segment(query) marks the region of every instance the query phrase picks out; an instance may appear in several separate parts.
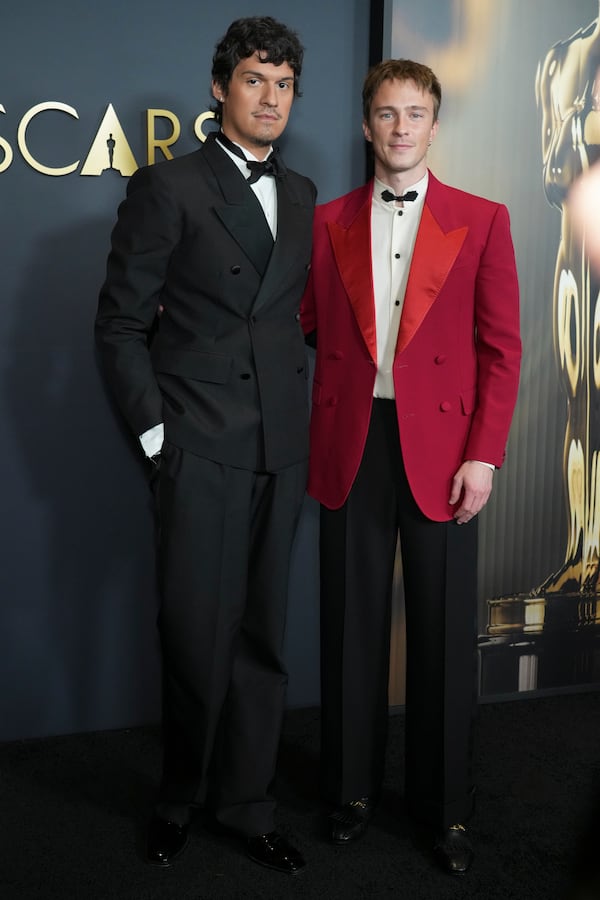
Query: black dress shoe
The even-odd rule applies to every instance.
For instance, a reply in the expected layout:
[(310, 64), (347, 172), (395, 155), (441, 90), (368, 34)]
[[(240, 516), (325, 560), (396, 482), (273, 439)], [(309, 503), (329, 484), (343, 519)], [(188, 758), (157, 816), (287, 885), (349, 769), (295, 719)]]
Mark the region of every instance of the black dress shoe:
[(173, 822), (155, 816), (151, 821), (148, 829), (147, 852), (148, 861), (153, 864), (165, 867), (170, 865), (171, 861), (180, 854), (186, 845), (188, 837), (188, 825), (181, 826)]
[(463, 826), (458, 824), (452, 826), (440, 836), (434, 847), (434, 854), (441, 867), (450, 874), (462, 874), (468, 871), (473, 861), (474, 853), (472, 845)]
[(331, 825), (331, 840), (336, 844), (345, 845), (355, 840), (363, 835), (374, 812), (375, 804), (368, 796), (360, 799), (348, 802), (331, 813), (328, 818)]
[(250, 859), (262, 865), (287, 874), (294, 874), (304, 867), (306, 863), (299, 851), (290, 844), (276, 830), (269, 833), (250, 837), (247, 840), (247, 854)]

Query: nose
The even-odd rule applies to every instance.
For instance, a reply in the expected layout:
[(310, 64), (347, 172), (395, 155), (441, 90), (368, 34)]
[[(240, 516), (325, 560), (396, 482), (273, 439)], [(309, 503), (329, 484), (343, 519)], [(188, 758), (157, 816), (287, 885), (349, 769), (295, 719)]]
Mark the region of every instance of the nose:
[(394, 125), (394, 129), (395, 133), (399, 134), (403, 134), (407, 132), (408, 128), (408, 119), (404, 114), (399, 114), (395, 120)]
[(276, 107), (278, 102), (277, 95), (277, 90), (276, 85), (270, 82), (264, 82), (261, 102), (265, 105), (271, 107)]

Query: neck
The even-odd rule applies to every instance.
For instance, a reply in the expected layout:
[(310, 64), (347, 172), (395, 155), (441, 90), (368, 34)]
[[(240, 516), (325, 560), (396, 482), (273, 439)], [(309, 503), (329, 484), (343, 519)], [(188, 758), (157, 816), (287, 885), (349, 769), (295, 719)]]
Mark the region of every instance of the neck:
[(423, 178), (427, 170), (425, 166), (420, 170), (412, 170), (405, 172), (393, 172), (376, 164), (374, 172), (375, 176), (392, 190), (395, 195), (402, 195), (411, 187)]
[(246, 151), (254, 156), (257, 160), (262, 161), (266, 158), (271, 151), (272, 147), (271, 144), (266, 145), (258, 144), (252, 144), (248, 141), (241, 141), (231, 136), (226, 126), (221, 125), (221, 130), (226, 137)]

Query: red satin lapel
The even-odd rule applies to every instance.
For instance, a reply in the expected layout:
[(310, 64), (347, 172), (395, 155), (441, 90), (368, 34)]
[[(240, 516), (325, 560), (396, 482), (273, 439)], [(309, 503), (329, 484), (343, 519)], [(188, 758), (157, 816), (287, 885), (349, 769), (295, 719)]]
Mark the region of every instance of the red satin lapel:
[(328, 229), (339, 273), (353, 309), (355, 317), (372, 359), (377, 362), (377, 349), (374, 298), (371, 265), (371, 203), (364, 203), (348, 229), (335, 222), (328, 223)]
[(435, 301), (461, 249), (468, 231), (467, 226), (445, 233), (440, 227), (426, 204), (423, 210), (415, 244), (405, 296), (396, 349), (396, 355), (404, 350), (416, 332), (430, 308)]

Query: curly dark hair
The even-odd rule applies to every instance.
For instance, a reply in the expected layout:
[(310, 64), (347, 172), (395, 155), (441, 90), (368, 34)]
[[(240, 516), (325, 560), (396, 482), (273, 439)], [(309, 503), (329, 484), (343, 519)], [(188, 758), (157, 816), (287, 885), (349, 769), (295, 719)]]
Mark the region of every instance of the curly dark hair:
[[(287, 62), (294, 74), (294, 96), (301, 96), (299, 86), (304, 50), (296, 33), (270, 16), (241, 18), (234, 21), (216, 46), (212, 62), (212, 78), (226, 94), (234, 70), (240, 61), (259, 53), (261, 62), (277, 65)], [(211, 107), (218, 122), (221, 121), (222, 104), (218, 103)]]

